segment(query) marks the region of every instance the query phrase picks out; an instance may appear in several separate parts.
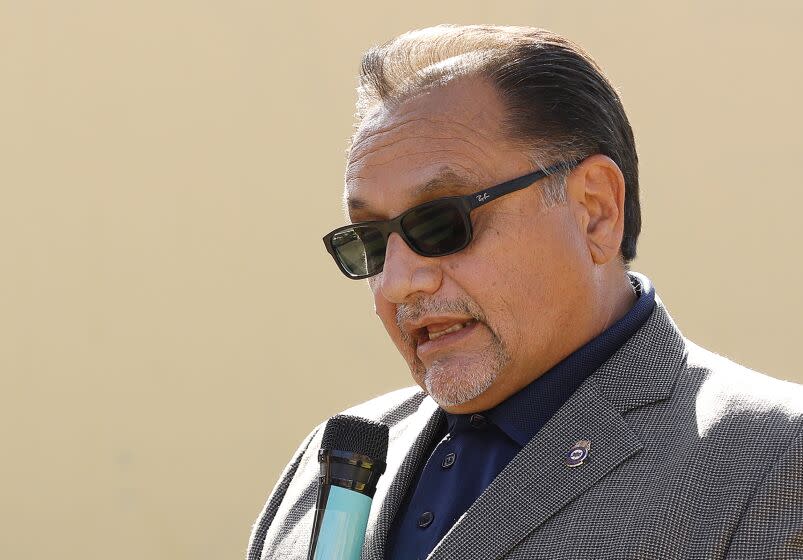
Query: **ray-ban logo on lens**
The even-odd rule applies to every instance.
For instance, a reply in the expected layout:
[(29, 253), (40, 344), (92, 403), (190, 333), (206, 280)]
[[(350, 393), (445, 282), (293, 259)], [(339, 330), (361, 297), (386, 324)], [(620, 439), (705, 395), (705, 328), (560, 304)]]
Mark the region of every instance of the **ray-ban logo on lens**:
[(489, 198), (489, 194), (488, 193), (484, 193), (480, 195), (476, 195), (478, 202), (482, 202), (488, 199)]

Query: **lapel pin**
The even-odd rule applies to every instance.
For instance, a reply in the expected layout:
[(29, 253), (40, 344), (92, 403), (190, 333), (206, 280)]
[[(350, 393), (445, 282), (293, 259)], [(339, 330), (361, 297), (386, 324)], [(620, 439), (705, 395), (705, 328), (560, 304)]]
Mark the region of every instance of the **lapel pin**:
[(581, 440), (576, 442), (572, 448), (565, 454), (565, 464), (569, 467), (576, 467), (582, 465), (588, 456), (591, 444), (591, 440)]

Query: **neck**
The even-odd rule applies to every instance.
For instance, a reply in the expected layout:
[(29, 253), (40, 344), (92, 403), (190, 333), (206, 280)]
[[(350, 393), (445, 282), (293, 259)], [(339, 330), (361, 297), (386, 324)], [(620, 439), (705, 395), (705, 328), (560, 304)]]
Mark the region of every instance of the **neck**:
[(637, 300), (637, 296), (626, 273), (617, 271), (608, 281), (601, 282), (598, 301), (603, 302), (597, 315), (598, 318), (595, 330), (597, 335), (601, 333), (625, 315), (633, 306)]

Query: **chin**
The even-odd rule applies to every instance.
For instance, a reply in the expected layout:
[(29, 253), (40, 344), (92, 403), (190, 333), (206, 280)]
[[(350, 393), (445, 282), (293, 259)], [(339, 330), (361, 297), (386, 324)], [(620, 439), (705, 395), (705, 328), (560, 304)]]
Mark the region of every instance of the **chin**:
[(462, 368), (442, 365), (435, 361), (425, 372), (423, 376), (423, 382), (426, 392), (443, 408), (454, 408), (469, 402), (481, 396), (492, 386), (497, 376), (497, 371), (491, 368), (475, 367)]

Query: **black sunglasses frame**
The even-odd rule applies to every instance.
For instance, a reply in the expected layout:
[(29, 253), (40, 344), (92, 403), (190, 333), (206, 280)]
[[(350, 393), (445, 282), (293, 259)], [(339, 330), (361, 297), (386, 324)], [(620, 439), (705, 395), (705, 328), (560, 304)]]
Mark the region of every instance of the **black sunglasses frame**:
[[(446, 256), (460, 251), (470, 244), (473, 237), (473, 230), (470, 218), (471, 211), (503, 196), (523, 189), (530, 186), (539, 180), (562, 170), (570, 170), (580, 162), (578, 161), (567, 163), (561, 163), (539, 170), (468, 195), (438, 198), (410, 208), (399, 215), (389, 220), (382, 220), (359, 222), (337, 228), (322, 238), (326, 248), (343, 274), (350, 279), (358, 280), (368, 278), (377, 274), (383, 269), (362, 275), (354, 275), (349, 272), (338, 257), (337, 252), (331, 240), (339, 233), (358, 227), (373, 227), (383, 236), (386, 250), (388, 237), (392, 233), (398, 233), (410, 249), (423, 257), (437, 257)], [(466, 231), (466, 240), (458, 247), (447, 252), (435, 254), (427, 254), (417, 249), (401, 225), (403, 219), (410, 213), (423, 210), (430, 206), (442, 204), (450, 201), (458, 211)]]

